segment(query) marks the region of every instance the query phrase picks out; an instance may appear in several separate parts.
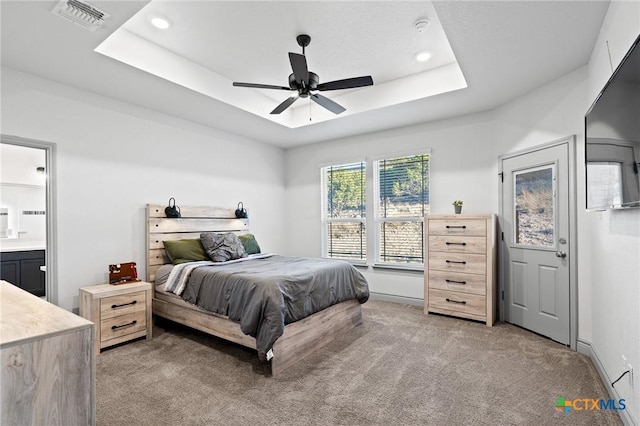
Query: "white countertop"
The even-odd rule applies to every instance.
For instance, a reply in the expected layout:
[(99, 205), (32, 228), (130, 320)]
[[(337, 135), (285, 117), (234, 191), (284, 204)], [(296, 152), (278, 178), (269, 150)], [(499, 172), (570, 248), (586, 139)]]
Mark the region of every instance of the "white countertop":
[(46, 242), (41, 240), (30, 239), (2, 238), (0, 241), (0, 252), (32, 251), (35, 250), (46, 250)]

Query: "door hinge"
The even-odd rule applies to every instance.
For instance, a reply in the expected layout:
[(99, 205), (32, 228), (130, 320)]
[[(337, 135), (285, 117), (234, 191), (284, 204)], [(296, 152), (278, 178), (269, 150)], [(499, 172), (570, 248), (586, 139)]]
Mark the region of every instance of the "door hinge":
[(502, 172), (501, 171), (498, 175), (500, 176), (501, 182), (504, 182), (504, 173)]
[(504, 232), (501, 232), (501, 240), (504, 241)]
[(501, 293), (501, 298), (504, 302), (504, 290), (502, 290)]

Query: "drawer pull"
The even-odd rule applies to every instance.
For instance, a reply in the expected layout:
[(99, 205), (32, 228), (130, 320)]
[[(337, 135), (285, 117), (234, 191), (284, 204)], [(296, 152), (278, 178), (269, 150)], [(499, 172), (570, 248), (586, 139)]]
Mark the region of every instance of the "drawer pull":
[(114, 309), (126, 306), (134, 305), (138, 302), (135, 300), (133, 301), (128, 303), (120, 304), (114, 304), (110, 307), (113, 309)]
[(460, 261), (446, 260), (446, 263), (463, 264), (463, 265), (466, 264), (466, 261)]
[(466, 281), (461, 281), (446, 279), (445, 281), (448, 283), (454, 283), (459, 284), (466, 285)]
[(447, 242), (444, 244), (449, 245), (458, 245), (465, 246), (467, 245), (466, 242)]
[(126, 324), (120, 325), (115, 325), (110, 328), (113, 330), (121, 329), (123, 328), (135, 325), (137, 322), (137, 320), (133, 320), (132, 322)]
[(450, 303), (451, 303), (464, 304), (462, 305), (466, 304), (466, 301), (459, 301), (447, 298), (445, 300)]
[(446, 224), (446, 229), (466, 229), (466, 225), (459, 226), (447, 225)]

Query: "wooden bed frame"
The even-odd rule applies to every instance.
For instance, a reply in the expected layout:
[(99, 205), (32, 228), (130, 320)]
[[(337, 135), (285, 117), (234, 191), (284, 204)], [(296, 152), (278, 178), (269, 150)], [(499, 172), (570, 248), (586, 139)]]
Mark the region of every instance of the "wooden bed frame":
[[(236, 219), (234, 213), (234, 209), (229, 209), (201, 206), (193, 206), (181, 207), (182, 218), (170, 219), (165, 217), (164, 210), (166, 206), (147, 204), (147, 256), (146, 267), (147, 281), (153, 283), (159, 267), (170, 262), (164, 250), (163, 241), (190, 238), (199, 238), (201, 232), (234, 232), (239, 234), (248, 232), (248, 219)], [(270, 361), (272, 377), (277, 377), (298, 361), (331, 341), (336, 337), (362, 323), (361, 304), (356, 300), (351, 300), (332, 306), (299, 321), (286, 325), (284, 333), (273, 346), (274, 358)], [(256, 350), (256, 339), (241, 332), (239, 324), (221, 315), (211, 314), (197, 309), (180, 299), (177, 304), (156, 297), (153, 285), (153, 314)]]

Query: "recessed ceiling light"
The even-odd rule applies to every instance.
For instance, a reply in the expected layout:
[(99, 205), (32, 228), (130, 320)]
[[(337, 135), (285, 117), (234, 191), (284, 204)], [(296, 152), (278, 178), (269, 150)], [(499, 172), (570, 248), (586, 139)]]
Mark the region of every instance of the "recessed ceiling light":
[(416, 60), (420, 62), (424, 62), (428, 61), (431, 57), (432, 56), (430, 52), (426, 51), (423, 51), (416, 53), (414, 56)]
[(150, 23), (155, 27), (159, 29), (168, 29), (171, 25), (171, 23), (167, 18), (159, 16), (153, 16), (149, 18)]

